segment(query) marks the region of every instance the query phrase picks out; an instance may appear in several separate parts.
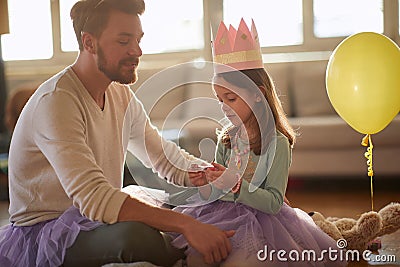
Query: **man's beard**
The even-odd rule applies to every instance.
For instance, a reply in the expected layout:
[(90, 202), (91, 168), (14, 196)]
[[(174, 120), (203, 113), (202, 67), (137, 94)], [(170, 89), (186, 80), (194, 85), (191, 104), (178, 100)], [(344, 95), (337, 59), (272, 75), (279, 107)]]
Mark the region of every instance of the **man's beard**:
[[(137, 78), (137, 76), (136, 69), (132, 71), (129, 75), (124, 75), (120, 72), (120, 68), (108, 69), (107, 66), (107, 62), (103, 51), (101, 47), (98, 47), (97, 53), (98, 55), (98, 69), (102, 72), (112, 81), (117, 82), (123, 84), (132, 84), (136, 82)], [(126, 60), (133, 61), (137, 61), (136, 64), (137, 66), (138, 60), (134, 58), (130, 59)], [(118, 66), (119, 66), (125, 62), (120, 62)]]

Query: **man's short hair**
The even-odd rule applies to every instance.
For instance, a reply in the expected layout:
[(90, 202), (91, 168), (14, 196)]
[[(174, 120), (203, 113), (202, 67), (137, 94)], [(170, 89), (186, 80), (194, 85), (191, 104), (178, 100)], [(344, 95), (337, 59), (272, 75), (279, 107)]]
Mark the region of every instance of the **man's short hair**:
[(139, 15), (143, 14), (145, 8), (145, 4), (143, 0), (80, 0), (72, 8), (70, 14), (72, 20), (75, 33), (79, 46), (79, 50), (83, 51), (83, 46), (81, 38), (83, 32), (87, 32), (92, 34), (96, 37), (99, 37), (106, 26), (108, 22), (109, 15), (112, 10), (120, 11), (128, 14)]

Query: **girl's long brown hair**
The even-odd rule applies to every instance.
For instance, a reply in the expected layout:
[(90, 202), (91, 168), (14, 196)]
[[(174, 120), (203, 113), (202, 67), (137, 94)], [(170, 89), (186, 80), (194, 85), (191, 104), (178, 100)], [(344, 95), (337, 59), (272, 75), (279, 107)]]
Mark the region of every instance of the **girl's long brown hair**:
[[(283, 109), (279, 98), (276, 92), (274, 85), (267, 72), (264, 68), (257, 69), (241, 70), (240, 72), (244, 74), (257, 85), (267, 101), (273, 115), (276, 129), (288, 138), (290, 145), (293, 147), (296, 137), (296, 133), (290, 124)], [(245, 79), (240, 79), (236, 72), (227, 72), (216, 74), (216, 77), (220, 77), (228, 82), (241, 88), (246, 88)], [(233, 136), (238, 129), (234, 126), (230, 127), (217, 132), (222, 143), (229, 148), (231, 148), (231, 143), (230, 136)], [(257, 133), (255, 139), (250, 141), (250, 146), (254, 153), (258, 155), (261, 153), (261, 131), (259, 127), (257, 127)], [(262, 114), (262, 116), (266, 116), (268, 114)], [(256, 125), (260, 126), (257, 122)]]

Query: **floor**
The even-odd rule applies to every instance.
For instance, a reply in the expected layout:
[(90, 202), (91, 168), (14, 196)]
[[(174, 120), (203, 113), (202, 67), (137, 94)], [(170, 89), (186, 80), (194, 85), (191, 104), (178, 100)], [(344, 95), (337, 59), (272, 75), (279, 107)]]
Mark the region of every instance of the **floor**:
[[(291, 179), (288, 186), (287, 196), (293, 207), (299, 208), (307, 212), (318, 211), (326, 216), (358, 218), (364, 212), (370, 211), (372, 202), (370, 192), (370, 183), (367, 176), (367, 178), (324, 179), (322, 178), (306, 180), (302, 179)], [(375, 211), (392, 202), (400, 202), (400, 179), (396, 179), (392, 177), (383, 179), (374, 178), (374, 193), (373, 202)], [(395, 232), (397, 233), (386, 237), (390, 242), (394, 242), (396, 247), (389, 251), (396, 251), (396, 262), (389, 264), (379, 264), (379, 266), (400, 266), (400, 231)], [(8, 223), (8, 201), (0, 201), (0, 226)], [(361, 261), (348, 264), (351, 267), (361, 267), (376, 266), (376, 264)]]
[[(327, 179), (323, 181), (309, 180), (291, 180), (288, 185), (287, 196), (293, 207), (297, 207), (307, 212), (318, 211), (327, 217), (347, 217), (357, 219), (361, 214), (372, 210), (372, 202), (374, 206), (373, 210), (377, 211), (391, 202), (400, 202), (400, 177), (394, 177), (382, 179), (374, 178), (373, 187), (373, 201), (371, 201), (371, 194), (370, 181), (367, 176), (366, 178), (361, 178)], [(400, 266), (400, 230), (393, 234), (385, 236), (381, 241), (383, 246), (388, 242), (387, 249), (380, 252), (380, 254), (385, 253), (389, 255), (395, 254), (396, 260), (388, 264), (379, 264), (365, 261), (353, 262), (347, 266), (352, 267), (383, 266)]]

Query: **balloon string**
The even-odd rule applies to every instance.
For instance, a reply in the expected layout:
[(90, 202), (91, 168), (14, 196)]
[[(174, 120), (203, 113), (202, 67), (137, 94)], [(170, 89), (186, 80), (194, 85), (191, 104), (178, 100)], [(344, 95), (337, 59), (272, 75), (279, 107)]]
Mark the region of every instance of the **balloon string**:
[(368, 175), (370, 178), (371, 198), (371, 205), (372, 211), (374, 210), (373, 191), (373, 174), (374, 176), (373, 169), (373, 163), (372, 159), (373, 155), (373, 146), (372, 139), (370, 134), (367, 134), (362, 140), (361, 144), (367, 147), (367, 150), (364, 155), (367, 160), (368, 171)]

